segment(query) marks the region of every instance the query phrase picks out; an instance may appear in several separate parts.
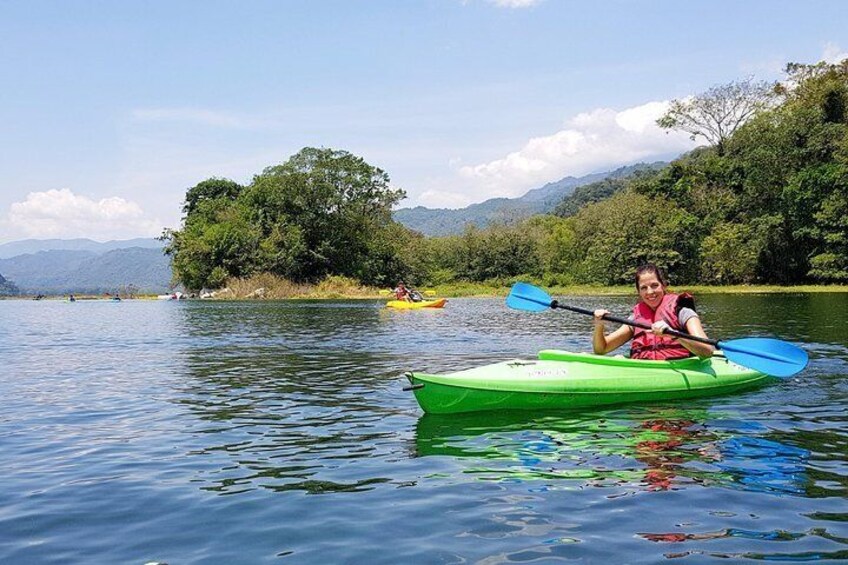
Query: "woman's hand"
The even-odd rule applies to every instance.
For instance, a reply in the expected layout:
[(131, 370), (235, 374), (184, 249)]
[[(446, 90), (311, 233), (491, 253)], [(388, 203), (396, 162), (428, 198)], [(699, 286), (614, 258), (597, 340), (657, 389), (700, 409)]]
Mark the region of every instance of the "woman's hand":
[(671, 329), (668, 323), (663, 320), (660, 320), (653, 323), (651, 329), (654, 334), (660, 336), (664, 334), (666, 330)]
[(599, 309), (594, 311), (593, 316), (594, 314), (593, 322), (595, 327), (599, 327), (604, 328), (603, 321), (603, 316), (610, 313), (609, 311), (604, 309)]

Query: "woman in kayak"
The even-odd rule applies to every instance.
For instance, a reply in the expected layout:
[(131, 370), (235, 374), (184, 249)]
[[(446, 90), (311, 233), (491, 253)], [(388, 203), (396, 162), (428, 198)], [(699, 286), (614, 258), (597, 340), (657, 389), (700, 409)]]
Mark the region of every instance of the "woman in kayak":
[(649, 263), (637, 268), (635, 276), (636, 287), (641, 300), (634, 308), (630, 320), (652, 325), (650, 330), (624, 325), (608, 334), (604, 334), (604, 324), (602, 318), (609, 311), (601, 309), (594, 311), (593, 349), (596, 354), (602, 355), (614, 350), (633, 338), (630, 358), (662, 360), (685, 358), (694, 355), (704, 358), (712, 356), (714, 348), (710, 345), (665, 335), (666, 329), (672, 329), (703, 338), (707, 338), (695, 309), (692, 295), (671, 293), (667, 291), (667, 280), (662, 270), (655, 265)]
[(395, 289), (392, 291), (395, 295), (395, 300), (400, 300), (411, 301), (410, 291), (406, 288), (404, 282), (400, 281)]

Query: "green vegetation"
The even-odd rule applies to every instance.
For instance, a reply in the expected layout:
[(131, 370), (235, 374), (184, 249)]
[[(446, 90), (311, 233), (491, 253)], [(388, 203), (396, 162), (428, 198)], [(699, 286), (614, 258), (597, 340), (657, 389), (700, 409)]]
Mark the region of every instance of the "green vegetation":
[[(393, 214), (394, 219), (405, 226), (428, 236), (441, 236), (461, 234), (466, 226), (470, 224), (482, 229), (498, 223), (515, 223), (536, 215), (552, 213), (564, 199), (572, 204), (575, 212), (583, 204), (609, 196), (609, 192), (601, 195), (597, 185), (605, 185), (641, 172), (660, 169), (668, 163), (659, 161), (652, 163), (639, 163), (620, 167), (611, 171), (591, 173), (577, 178), (569, 176), (529, 191), (522, 196), (515, 198), (494, 198), (459, 209), (427, 208), (421, 206), (396, 210)], [(590, 184), (588, 192), (582, 188)]]
[(188, 289), (216, 288), (265, 273), (299, 284), (315, 284), (331, 276), (343, 276), (355, 286), (388, 287), (401, 278), (417, 286), (444, 290), (453, 295), (490, 294), (518, 279), (563, 289), (621, 285), (629, 293), (631, 274), (636, 265), (650, 260), (669, 269), (674, 285), (783, 285), (848, 283), (848, 59), (839, 64), (788, 65), (786, 84), (766, 85), (743, 81), (715, 88), (687, 102), (675, 102), (658, 124), (705, 138), (711, 145), (693, 151), (660, 170), (642, 171), (622, 179), (603, 180), (581, 187), (563, 201), (553, 215), (538, 215), (519, 222), (467, 228), (461, 235), (426, 238), (392, 220), (391, 209), (405, 194), (389, 186), (388, 174), (345, 151), (306, 148), (283, 164), (264, 170), (246, 187), (219, 178), (205, 181), (187, 191), (183, 229), (165, 233), (176, 276)]
[(246, 277), (260, 273), (269, 273), (298, 282), (314, 282), (332, 274), (352, 277), (369, 284), (388, 284), (405, 270), (398, 256), (410, 234), (391, 220), (391, 207), (405, 196), (403, 191), (389, 188), (389, 175), (348, 152), (327, 149), (306, 148), (281, 165), (267, 168), (246, 188), (222, 179), (209, 179), (190, 189), (187, 194), (183, 227), (180, 231), (167, 231), (163, 236), (168, 242), (166, 252), (172, 255), (175, 277), (190, 289), (222, 287), (227, 279)]

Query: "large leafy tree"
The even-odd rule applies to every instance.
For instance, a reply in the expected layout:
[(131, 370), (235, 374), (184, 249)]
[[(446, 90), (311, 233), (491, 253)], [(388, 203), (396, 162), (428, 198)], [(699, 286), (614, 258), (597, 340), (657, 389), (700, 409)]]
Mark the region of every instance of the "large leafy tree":
[(218, 288), (230, 277), (239, 277), (253, 274), (257, 269), (257, 258), (260, 242), (260, 233), (249, 223), (247, 211), (243, 206), (221, 200), (210, 200), (200, 204), (197, 210), (187, 217), (182, 230), (166, 232), (165, 236), (169, 241), (166, 252), (172, 255), (172, 265), (175, 278), (189, 289)]
[[(363, 269), (363, 264), (374, 245), (374, 238), (389, 237), (384, 233), (392, 224), (391, 207), (406, 195), (402, 190), (391, 188), (389, 176), (382, 170), (345, 151), (329, 149), (305, 148), (281, 165), (270, 167), (257, 176), (241, 198), (250, 210), (253, 223), (260, 229), (264, 238), (269, 238), (274, 242), (268, 248), (272, 256), (266, 258), (266, 269), (296, 280), (316, 280), (331, 273), (354, 277), (363, 276), (373, 282), (373, 270)], [(281, 263), (276, 254), (285, 249), (287, 256)]]
[(183, 211), (186, 216), (192, 215), (202, 203), (218, 200), (234, 201), (245, 187), (235, 182), (227, 179), (213, 177), (199, 183), (187, 191), (184, 204)]
[(190, 288), (219, 286), (229, 277), (238, 277), (260, 272), (270, 272), (298, 281), (314, 281), (328, 275), (351, 276), (367, 283), (381, 283), (408, 270), (395, 252), (409, 236), (391, 219), (391, 207), (405, 196), (402, 190), (392, 188), (384, 171), (345, 151), (320, 148), (305, 148), (280, 165), (267, 167), (247, 188), (221, 178), (204, 181), (187, 191), (183, 229), (164, 233), (177, 278)]

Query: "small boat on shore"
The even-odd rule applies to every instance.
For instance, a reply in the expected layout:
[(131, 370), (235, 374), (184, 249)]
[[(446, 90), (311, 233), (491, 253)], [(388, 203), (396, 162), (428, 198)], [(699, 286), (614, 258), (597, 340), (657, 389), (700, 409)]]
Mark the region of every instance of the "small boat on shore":
[(180, 292), (173, 292), (175, 293), (167, 294), (157, 295), (157, 299), (162, 300), (179, 300), (184, 298), (184, 294)]

